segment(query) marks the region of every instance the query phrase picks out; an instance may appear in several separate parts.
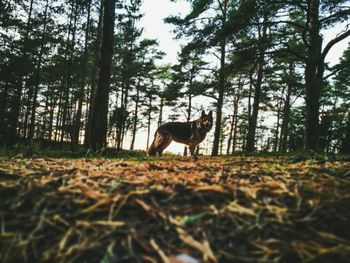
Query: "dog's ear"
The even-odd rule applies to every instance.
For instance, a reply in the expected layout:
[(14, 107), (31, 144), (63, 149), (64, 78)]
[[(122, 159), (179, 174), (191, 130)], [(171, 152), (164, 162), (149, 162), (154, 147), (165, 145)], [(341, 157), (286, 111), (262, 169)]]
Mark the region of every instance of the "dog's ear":
[(206, 115), (204, 110), (202, 110), (201, 114), (201, 118), (204, 118)]
[(208, 114), (208, 115), (211, 119), (213, 116), (212, 117), (212, 112), (211, 110)]

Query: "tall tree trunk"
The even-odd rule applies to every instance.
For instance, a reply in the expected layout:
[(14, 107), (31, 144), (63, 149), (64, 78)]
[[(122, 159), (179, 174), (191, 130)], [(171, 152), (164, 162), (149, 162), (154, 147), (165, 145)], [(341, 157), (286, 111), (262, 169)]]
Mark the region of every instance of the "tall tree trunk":
[(0, 94), (0, 127), (2, 127), (0, 130), (0, 144), (5, 142), (5, 138), (7, 135), (7, 130), (5, 127), (5, 119), (7, 106), (8, 92), (8, 84), (6, 83), (3, 87), (3, 89), (1, 93)]
[[(61, 122), (62, 106), (63, 90), (59, 93), (58, 105), (56, 121), (55, 128), (55, 134), (54, 138), (55, 142), (57, 142), (59, 137), (59, 131), (61, 131), (60, 126)], [(63, 82), (62, 80), (61, 82)]]
[(230, 154), (230, 150), (232, 143), (233, 136), (234, 124), (235, 117), (233, 113), (232, 116), (230, 126), (229, 135), (227, 143), (227, 146), (226, 155), (229, 155)]
[(304, 140), (304, 146), (306, 150), (316, 150), (318, 146), (319, 132), (319, 118), (320, 98), (324, 66), (322, 59), (321, 49), (322, 47), (322, 38), (320, 35), (319, 6), (319, 0), (309, 0), (308, 16), (309, 24), (309, 43), (307, 47), (307, 57), (305, 71), (305, 78), (306, 98), (305, 96), (306, 106), (305, 133)]
[[(192, 85), (193, 79), (192, 72), (190, 76), (190, 77), (188, 93), (188, 102), (187, 115), (187, 119), (185, 119), (189, 122), (191, 118), (192, 104)], [(187, 148), (185, 145), (184, 149), (183, 156), (187, 156)]]
[(238, 81), (238, 85), (237, 89), (234, 94), (232, 117), (231, 123), (230, 126), (229, 136), (227, 146), (226, 155), (228, 155), (230, 154), (231, 146), (233, 138), (234, 127), (235, 127), (238, 108), (238, 103), (240, 95), (241, 85), (241, 79), (240, 77)]
[(94, 110), (94, 104), (96, 92), (97, 82), (98, 84), (99, 70), (100, 52), (102, 29), (102, 21), (103, 5), (103, 1), (101, 1), (99, 13), (99, 18), (97, 30), (97, 36), (95, 42), (93, 60), (93, 64), (91, 78), (91, 87), (89, 97), (89, 105), (87, 117), (86, 121), (84, 141), (84, 147), (89, 148), (92, 144), (91, 140), (92, 120), (92, 113)]
[(257, 78), (255, 87), (254, 98), (252, 113), (249, 119), (246, 150), (248, 152), (255, 152), (255, 139), (257, 124), (259, 110), (261, 97), (261, 88), (263, 76), (263, 69), (265, 61), (264, 56), (265, 56), (266, 42), (265, 44), (267, 34), (267, 30), (268, 18), (267, 14), (264, 14), (264, 19), (262, 28), (262, 32), (260, 37), (259, 54), (257, 69)]
[[(49, 121), (48, 136), (48, 140), (52, 140), (53, 125), (54, 119), (54, 110), (56, 107), (56, 99), (52, 99), (51, 97), (50, 105), (49, 116)], [(49, 89), (49, 86), (48, 87)]]
[[(273, 147), (273, 151), (275, 152), (279, 151), (278, 150), (280, 135), (280, 126), (281, 112), (282, 102), (278, 102), (277, 107), (277, 117), (276, 126), (274, 142)], [(284, 94), (284, 89), (286, 88), (283, 88), (282, 94)]]
[(346, 131), (344, 139), (343, 138), (342, 143), (341, 147), (340, 152), (343, 153), (349, 154), (350, 152), (350, 117), (348, 114), (348, 118), (346, 127)]
[(283, 110), (283, 114), (281, 130), (280, 151), (282, 152), (286, 152), (287, 148), (288, 129), (289, 125), (290, 113), (290, 107), (291, 107), (290, 103), (292, 90), (292, 84), (294, 63), (290, 63), (289, 68), (289, 77), (287, 83), (287, 93), (285, 98), (285, 102)]
[(108, 118), (108, 109), (109, 95), (113, 49), (114, 32), (115, 10), (115, 0), (104, 0), (102, 26), (102, 38), (100, 51), (99, 72), (98, 86), (97, 87), (94, 102), (94, 110), (92, 113), (92, 127), (91, 134), (92, 148), (95, 150), (100, 149), (106, 146), (106, 142)]
[(242, 148), (243, 151), (247, 151), (246, 146), (246, 145), (248, 138), (249, 120), (251, 119), (252, 113), (252, 97), (254, 81), (253, 78), (253, 73), (256, 66), (257, 65), (254, 65), (249, 73), (249, 86), (248, 99), (248, 103), (247, 107), (248, 107), (247, 117), (248, 123), (247, 127), (244, 131), (244, 136)]
[(44, 46), (46, 37), (47, 19), (49, 2), (50, 1), (46, 0), (46, 7), (45, 5), (43, 28), (41, 39), (41, 43), (39, 51), (39, 55), (36, 67), (35, 75), (34, 80), (34, 89), (32, 105), (31, 112), (31, 118), (28, 137), (31, 141), (32, 140), (34, 136), (35, 124), (37, 101), (39, 90), (40, 82), (40, 78), (42, 63), (42, 61), (44, 53)]
[(224, 95), (225, 85), (226, 79), (225, 74), (225, 67), (226, 45), (226, 40), (222, 40), (221, 43), (221, 49), (220, 70), (219, 75), (218, 90), (219, 92), (216, 107), (216, 117), (215, 124), (214, 139), (212, 151), (212, 156), (217, 156), (219, 152), (219, 147), (221, 131), (222, 115), (222, 111)]
[(329, 153), (331, 152), (331, 149), (333, 137), (333, 130), (334, 126), (332, 120), (332, 119), (336, 119), (337, 112), (337, 108), (338, 96), (336, 93), (334, 100), (334, 101), (331, 112), (331, 118), (330, 125), (327, 138), (326, 141), (327, 141), (326, 152)]
[[(76, 34), (75, 36), (78, 11), (78, 3), (72, 2), (71, 13), (69, 20), (69, 31), (67, 37), (67, 43), (65, 53), (65, 59), (66, 65), (64, 73), (63, 90), (65, 91), (63, 92), (64, 100), (62, 110), (61, 131), (60, 138), (60, 142), (63, 143), (64, 139), (67, 130), (67, 123), (69, 112), (70, 100), (71, 78), (71, 72), (74, 49)], [(72, 36), (72, 40), (70, 42), (70, 36)], [(73, 22), (73, 27), (72, 25)]]
[(161, 98), (159, 112), (158, 127), (162, 124), (163, 120), (162, 121), (163, 115), (164, 99), (164, 98), (161, 94)]
[(90, 21), (91, 1), (93, 0), (89, 0), (87, 8), (87, 17), (85, 33), (85, 38), (84, 49), (81, 64), (82, 69), (81, 71), (80, 88), (78, 96), (78, 106), (76, 114), (74, 120), (72, 132), (72, 149), (75, 150), (77, 149), (79, 142), (79, 137), (81, 125), (82, 111), (83, 102), (85, 97), (84, 95), (86, 82), (86, 72), (88, 53), (89, 31), (90, 25)]
[(234, 128), (233, 132), (232, 147), (232, 154), (234, 154), (236, 150), (237, 141), (237, 137), (238, 121), (238, 100), (237, 100), (235, 105), (234, 114), (235, 118), (234, 119)]
[(147, 136), (146, 147), (147, 145), (146, 149), (148, 149), (149, 148), (150, 134), (151, 121), (152, 103), (152, 96), (150, 93), (149, 100), (148, 118), (146, 119), (148, 119), (147, 124)]
[[(11, 107), (11, 108), (10, 127), (8, 135), (9, 135), (8, 142), (11, 146), (12, 145), (17, 142), (17, 134), (18, 120), (20, 115), (21, 107), (21, 101), (23, 89), (23, 80), (24, 74), (21, 74), (18, 79), (17, 87), (12, 100)], [(24, 43), (23, 48), (23, 54), (22, 56), (24, 60), (27, 60), (27, 45), (29, 38), (30, 29), (32, 17), (33, 7), (34, 0), (31, 0), (30, 3), (27, 21), (26, 26), (26, 30), (23, 43)]]
[[(221, 136), (222, 111), (226, 81), (225, 63), (226, 55), (226, 37), (222, 37), (221, 41), (220, 42), (220, 68), (219, 72), (218, 91), (218, 98), (216, 108), (216, 117), (215, 124), (214, 139), (212, 151), (212, 156), (217, 156), (219, 152), (220, 134)], [(227, 7), (228, 1), (224, 0), (222, 4), (222, 26), (225, 24), (227, 16)]]
[(133, 125), (132, 138), (130, 148), (130, 150), (134, 150), (134, 145), (136, 136), (137, 126), (138, 117), (139, 103), (140, 83), (141, 79), (139, 75), (138, 82), (136, 89), (137, 89), (135, 105), (134, 116)]
[(238, 91), (235, 97), (234, 104), (233, 114), (234, 118), (233, 120), (234, 124), (233, 132), (232, 147), (232, 154), (234, 154), (237, 142), (237, 137), (238, 119), (238, 110), (239, 102), (241, 94), (241, 90), (243, 86), (242, 82), (240, 80), (239, 83)]

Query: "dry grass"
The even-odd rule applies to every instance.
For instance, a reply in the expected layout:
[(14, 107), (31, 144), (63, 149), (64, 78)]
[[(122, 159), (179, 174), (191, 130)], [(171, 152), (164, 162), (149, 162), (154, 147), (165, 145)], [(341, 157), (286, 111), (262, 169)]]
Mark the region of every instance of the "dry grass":
[(109, 160), (16, 159), (0, 159), (0, 262), (171, 262), (174, 255), (186, 254), (205, 262), (350, 262), (350, 163), (343, 161), (318, 163), (311, 161), (288, 163), (277, 158), (247, 157), (219, 157), (215, 158), (204, 158), (197, 162), (182, 158), (136, 162)]

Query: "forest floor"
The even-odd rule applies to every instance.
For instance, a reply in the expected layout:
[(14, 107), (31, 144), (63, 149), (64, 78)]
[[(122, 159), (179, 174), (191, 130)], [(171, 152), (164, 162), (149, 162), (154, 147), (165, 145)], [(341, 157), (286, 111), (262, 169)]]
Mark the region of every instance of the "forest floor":
[(0, 262), (98, 262), (102, 263), (123, 262), (322, 262), (350, 262), (350, 158), (326, 161), (303, 160), (269, 157), (204, 157), (195, 162), (185, 157), (173, 157), (136, 161), (101, 159), (0, 158)]

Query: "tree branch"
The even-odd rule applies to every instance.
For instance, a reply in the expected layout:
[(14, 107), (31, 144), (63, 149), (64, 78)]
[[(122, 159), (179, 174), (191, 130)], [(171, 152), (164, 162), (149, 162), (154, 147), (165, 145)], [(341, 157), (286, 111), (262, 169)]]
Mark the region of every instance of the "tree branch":
[(327, 79), (332, 76), (336, 74), (341, 70), (350, 66), (350, 62), (346, 62), (348, 63), (340, 64), (339, 64), (334, 67), (333, 66), (334, 70), (332, 72), (324, 77), (323, 76), (323, 80)]
[(329, 51), (334, 45), (343, 40), (349, 36), (350, 36), (350, 29), (348, 30), (342, 34), (338, 36), (332, 40), (328, 42), (328, 43), (325, 47), (322, 53), (322, 60), (324, 61), (325, 58)]

